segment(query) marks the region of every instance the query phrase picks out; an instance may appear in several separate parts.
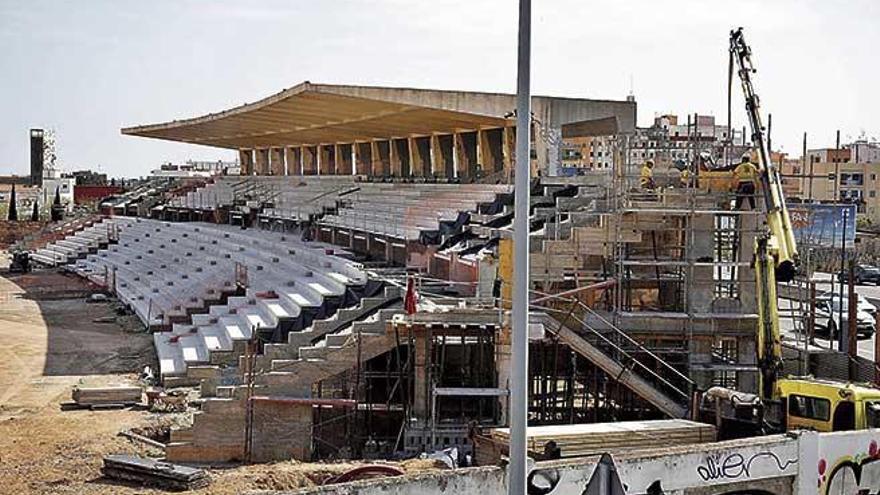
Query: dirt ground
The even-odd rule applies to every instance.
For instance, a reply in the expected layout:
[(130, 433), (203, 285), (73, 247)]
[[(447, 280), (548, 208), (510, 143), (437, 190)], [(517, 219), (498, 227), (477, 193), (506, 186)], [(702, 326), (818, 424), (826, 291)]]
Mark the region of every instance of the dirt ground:
[[(24, 276), (0, 275), (0, 494), (83, 494), (90, 495), (167, 493), (163, 491), (116, 483), (101, 476), (102, 456), (113, 453), (126, 453), (156, 457), (162, 456), (162, 451), (118, 436), (119, 431), (135, 428), (154, 428), (172, 417), (141, 410), (62, 410), (61, 404), (70, 400), (71, 387), (76, 384), (93, 385), (133, 383), (139, 370), (155, 361), (151, 339), (131, 317), (116, 317), (115, 303), (86, 304), (85, 295), (89, 289), (79, 278), (50, 272), (40, 272)], [(225, 495), (239, 494), (254, 490), (284, 490), (321, 484), (326, 478), (354, 467), (359, 463), (301, 463), (293, 461), (272, 464), (211, 469), (212, 485), (190, 493)], [(399, 465), (408, 473), (436, 469), (433, 461), (412, 460)]]

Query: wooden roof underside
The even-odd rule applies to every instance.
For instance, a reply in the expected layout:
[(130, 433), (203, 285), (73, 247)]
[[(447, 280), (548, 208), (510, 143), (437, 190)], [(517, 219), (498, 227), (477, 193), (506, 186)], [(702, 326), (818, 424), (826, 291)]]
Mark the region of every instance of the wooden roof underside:
[(327, 93), (306, 85), (300, 85), (255, 103), (196, 118), (160, 124), (123, 128), (123, 134), (228, 148), (259, 148), (363, 141), (477, 129), (483, 127), (498, 127), (513, 124), (502, 118), (381, 100)]

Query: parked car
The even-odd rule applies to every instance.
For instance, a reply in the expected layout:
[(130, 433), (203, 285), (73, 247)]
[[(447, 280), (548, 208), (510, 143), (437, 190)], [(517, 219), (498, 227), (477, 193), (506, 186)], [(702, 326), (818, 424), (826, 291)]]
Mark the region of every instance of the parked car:
[[(817, 333), (822, 333), (828, 336), (830, 340), (837, 336), (840, 329), (844, 330), (848, 328), (848, 304), (847, 299), (842, 299), (843, 303), (841, 306), (841, 299), (836, 297), (818, 298), (816, 302), (815, 322), (815, 326)], [(856, 327), (857, 336), (869, 338), (874, 334), (876, 321), (874, 316), (866, 310), (857, 308), (856, 317), (857, 322)]]
[[(878, 308), (873, 304), (868, 301), (864, 296), (860, 294), (856, 294), (857, 298), (857, 310), (866, 312), (876, 319)], [(842, 301), (842, 306), (845, 310), (848, 308), (849, 300), (847, 295), (844, 295)], [(838, 294), (828, 296), (834, 300), (838, 299)]]
[[(880, 285), (880, 268), (869, 265), (862, 265), (860, 264), (855, 266), (854, 273), (854, 283), (857, 285), (872, 283), (876, 285)], [(838, 280), (845, 283), (848, 279), (848, 270), (844, 270), (838, 273)]]

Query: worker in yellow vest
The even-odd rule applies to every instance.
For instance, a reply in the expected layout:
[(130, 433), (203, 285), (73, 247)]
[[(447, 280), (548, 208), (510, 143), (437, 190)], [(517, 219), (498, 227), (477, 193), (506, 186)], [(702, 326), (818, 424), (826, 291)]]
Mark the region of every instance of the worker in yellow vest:
[(686, 167), (681, 172), (679, 181), (682, 188), (686, 188), (690, 187), (691, 183), (691, 173), (690, 169)]
[(640, 188), (645, 189), (651, 190), (655, 189), (655, 184), (653, 176), (653, 170), (654, 164), (653, 160), (648, 159), (644, 164), (641, 169), (640, 174)]
[(758, 178), (758, 170), (756, 166), (751, 163), (749, 154), (747, 153), (742, 155), (741, 163), (734, 169), (734, 177), (737, 183), (736, 193), (735, 208), (737, 210), (741, 209), (744, 200), (748, 200), (751, 209), (754, 210), (756, 206), (755, 200), (756, 186)]

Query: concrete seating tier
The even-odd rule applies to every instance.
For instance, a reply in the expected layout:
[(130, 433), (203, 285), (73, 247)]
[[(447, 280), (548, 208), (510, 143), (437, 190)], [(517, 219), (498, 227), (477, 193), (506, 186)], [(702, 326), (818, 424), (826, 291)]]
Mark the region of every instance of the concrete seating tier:
[(48, 243), (45, 247), (38, 249), (30, 255), (32, 260), (47, 266), (55, 266), (65, 264), (107, 245), (114, 234), (112, 223), (104, 222), (99, 222), (84, 228), (84, 229), (67, 236), (63, 239)]
[(379, 183), (362, 183), (358, 191), (341, 198), (337, 212), (321, 218), (321, 224), (411, 240), (418, 239), (421, 231), (439, 229), (440, 221), (454, 221), (461, 212), (475, 212), (480, 203), (493, 201), (499, 193), (510, 192), (510, 186), (502, 185), (465, 184), (461, 185), (441, 184)]
[[(228, 226), (197, 223), (169, 223), (145, 219), (121, 217), (104, 221), (118, 232), (118, 241), (90, 255), (102, 232), (100, 225), (77, 234), (78, 240), (70, 239), (59, 245), (65, 252), (65, 259), (78, 258), (73, 268), (79, 274), (101, 284), (107, 284), (150, 327), (171, 328), (170, 332), (157, 333), (154, 338), (163, 377), (186, 375), (187, 365), (235, 361), (236, 342), (249, 340), (255, 330), (274, 338), (286, 338), (286, 333), (309, 326), (312, 320), (332, 314), (339, 305), (358, 301), (357, 288), (366, 285), (367, 279), (359, 264), (326, 253), (330, 246), (319, 243), (304, 243), (295, 238), (261, 230), (242, 230)], [(239, 289), (241, 273), (246, 273), (247, 290)]]

